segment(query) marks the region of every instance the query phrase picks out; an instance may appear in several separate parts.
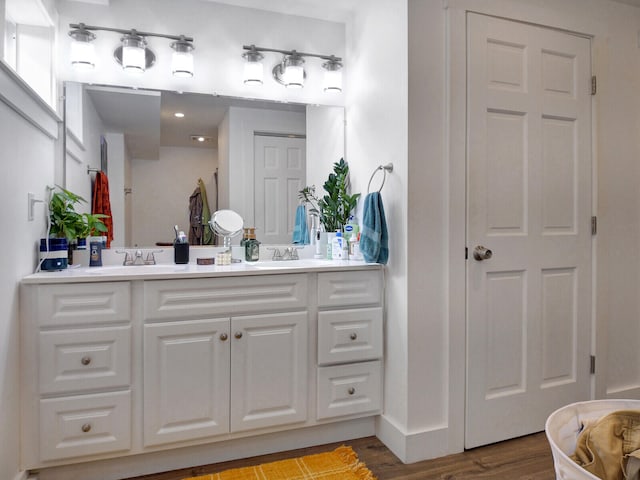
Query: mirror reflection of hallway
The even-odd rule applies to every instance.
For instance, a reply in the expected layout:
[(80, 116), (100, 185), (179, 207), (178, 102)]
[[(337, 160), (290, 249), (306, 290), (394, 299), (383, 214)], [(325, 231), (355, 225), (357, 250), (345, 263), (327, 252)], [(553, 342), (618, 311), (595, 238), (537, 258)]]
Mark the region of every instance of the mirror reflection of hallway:
[(259, 132), (254, 132), (254, 205), (256, 233), (261, 242), (268, 244), (290, 244), (292, 240), (296, 208), (298, 204), (298, 192), (306, 185), (306, 139), (304, 135), (271, 134)]

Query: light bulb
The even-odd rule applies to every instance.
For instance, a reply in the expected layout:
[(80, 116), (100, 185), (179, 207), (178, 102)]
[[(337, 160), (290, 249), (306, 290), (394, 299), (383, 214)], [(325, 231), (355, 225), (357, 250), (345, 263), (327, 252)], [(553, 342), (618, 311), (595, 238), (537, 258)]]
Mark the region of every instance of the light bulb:
[(194, 76), (194, 61), (192, 51), (194, 47), (192, 43), (185, 40), (182, 35), (181, 40), (172, 43), (171, 47), (174, 51), (172, 57), (172, 74), (177, 77), (188, 78)]

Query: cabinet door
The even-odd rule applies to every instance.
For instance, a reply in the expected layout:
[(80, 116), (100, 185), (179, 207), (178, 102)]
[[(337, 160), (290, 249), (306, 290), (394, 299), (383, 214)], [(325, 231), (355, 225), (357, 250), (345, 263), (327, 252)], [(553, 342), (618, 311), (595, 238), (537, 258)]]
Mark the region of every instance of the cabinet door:
[(229, 387), (230, 363), (229, 318), (174, 322), (158, 324), (145, 324), (144, 329), (144, 445), (148, 446), (201, 438), (229, 432)]
[(308, 372), (307, 333), (307, 312), (296, 312), (238, 317), (232, 318), (232, 330), (231, 429), (233, 432), (305, 421), (307, 417), (307, 376)]

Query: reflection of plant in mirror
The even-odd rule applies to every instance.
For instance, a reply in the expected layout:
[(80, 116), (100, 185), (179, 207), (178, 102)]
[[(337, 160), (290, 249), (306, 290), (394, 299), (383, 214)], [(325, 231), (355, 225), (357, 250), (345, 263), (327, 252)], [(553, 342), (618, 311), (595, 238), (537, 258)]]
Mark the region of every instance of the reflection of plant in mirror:
[(73, 242), (77, 238), (83, 238), (95, 233), (105, 233), (107, 229), (102, 220), (106, 215), (100, 214), (78, 213), (75, 209), (76, 205), (80, 203), (87, 203), (84, 198), (72, 192), (61, 187), (57, 186), (60, 191), (52, 194), (49, 206), (51, 224), (50, 229), (51, 236), (62, 238), (67, 238), (68, 242)]
[(351, 212), (355, 209), (360, 193), (350, 195), (348, 192), (349, 188), (349, 167), (343, 158), (338, 162), (334, 163), (333, 171), (323, 185), (324, 190), (328, 193), (321, 198), (318, 198), (315, 193), (315, 186), (306, 187), (299, 191), (299, 199), (310, 205), (310, 213), (319, 216), (322, 224), (327, 232), (342, 231), (344, 227), (348, 222)]

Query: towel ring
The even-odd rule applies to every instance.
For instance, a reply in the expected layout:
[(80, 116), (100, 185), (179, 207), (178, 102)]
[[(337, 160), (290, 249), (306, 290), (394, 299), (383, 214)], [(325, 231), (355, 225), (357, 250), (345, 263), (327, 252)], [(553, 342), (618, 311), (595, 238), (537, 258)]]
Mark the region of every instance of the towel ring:
[(378, 191), (379, 192), (381, 191), (384, 185), (386, 178), (387, 171), (388, 172), (392, 173), (393, 169), (393, 165), (394, 164), (390, 163), (386, 165), (379, 165), (373, 172), (370, 178), (367, 189), (367, 193), (370, 193), (370, 186), (373, 179), (378, 171), (382, 170), (384, 175), (383, 178), (382, 182)]

